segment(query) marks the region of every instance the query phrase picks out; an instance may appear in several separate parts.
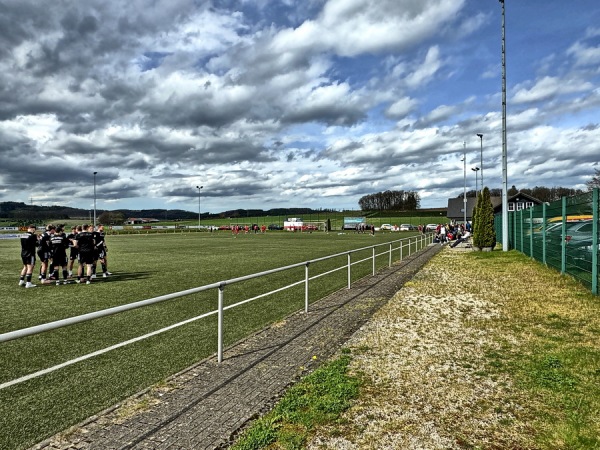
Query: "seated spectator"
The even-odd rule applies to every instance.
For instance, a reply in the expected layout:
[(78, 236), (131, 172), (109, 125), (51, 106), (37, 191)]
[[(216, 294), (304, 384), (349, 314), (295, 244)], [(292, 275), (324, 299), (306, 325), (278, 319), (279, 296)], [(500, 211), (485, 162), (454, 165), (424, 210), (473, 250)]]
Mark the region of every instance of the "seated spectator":
[(469, 237), (470, 239), (471, 233), (468, 231), (464, 231), (466, 232), (462, 235), (455, 241), (451, 244), (450, 243), (450, 247), (454, 248), (455, 247), (462, 242), (466, 241)]

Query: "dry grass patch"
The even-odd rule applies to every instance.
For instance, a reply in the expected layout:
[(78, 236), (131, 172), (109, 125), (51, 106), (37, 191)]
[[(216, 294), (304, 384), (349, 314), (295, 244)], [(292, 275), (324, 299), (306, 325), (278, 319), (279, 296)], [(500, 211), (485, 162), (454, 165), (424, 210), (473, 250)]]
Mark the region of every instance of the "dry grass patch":
[(351, 368), (363, 376), (365, 386), (359, 399), (345, 415), (343, 423), (324, 428), (311, 442), (310, 449), (370, 449), (393, 448), (411, 449), (516, 448), (599, 448), (598, 400), (586, 400), (580, 395), (591, 390), (598, 395), (599, 368), (599, 301), (575, 282), (514, 252), (494, 252), (489, 255), (458, 252), (447, 249), (436, 257), (356, 334), (348, 344), (355, 356)]

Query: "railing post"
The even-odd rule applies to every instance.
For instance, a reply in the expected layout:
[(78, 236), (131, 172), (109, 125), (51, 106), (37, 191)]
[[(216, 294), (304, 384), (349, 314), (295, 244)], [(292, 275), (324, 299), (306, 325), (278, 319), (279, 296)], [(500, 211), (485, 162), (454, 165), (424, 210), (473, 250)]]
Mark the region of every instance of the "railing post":
[(392, 243), (390, 243), (389, 246), (389, 267), (393, 266), (392, 265)]
[(404, 242), (403, 244), (404, 239), (401, 239), (400, 242), (400, 261), (404, 260), (403, 259), (403, 248)]
[(565, 274), (566, 270), (566, 228), (567, 206), (567, 197), (563, 196), (562, 199), (562, 225), (561, 234), (562, 238), (561, 247), (561, 273)]
[(309, 262), (306, 262), (305, 269), (305, 313), (308, 313), (309, 305)]
[(372, 275), (375, 276), (376, 272), (376, 267), (375, 260), (376, 250), (375, 246), (373, 246), (372, 251)]
[(352, 253), (348, 252), (347, 263), (347, 288), (350, 289), (351, 287), (351, 254)]
[(598, 295), (598, 257), (599, 249), (598, 228), (600, 203), (599, 194), (599, 188), (594, 188), (592, 193), (593, 203), (592, 207), (593, 215), (592, 238), (592, 293)]
[(220, 364), (223, 360), (223, 308), (224, 288), (223, 284), (218, 287), (218, 346), (217, 351), (218, 355), (218, 361)]

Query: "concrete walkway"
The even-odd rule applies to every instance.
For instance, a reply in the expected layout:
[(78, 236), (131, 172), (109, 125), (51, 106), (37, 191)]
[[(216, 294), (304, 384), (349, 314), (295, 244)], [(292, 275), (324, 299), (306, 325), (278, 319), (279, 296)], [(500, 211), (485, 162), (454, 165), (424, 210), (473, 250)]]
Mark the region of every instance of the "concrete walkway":
[(296, 313), (283, 322), (260, 331), (226, 350), (223, 363), (218, 364), (215, 357), (209, 358), (168, 379), (166, 384), (143, 392), (84, 422), (33, 447), (35, 449), (212, 449), (227, 448), (235, 437), (246, 424), (270, 409), (287, 388), (305, 374), (335, 354), (354, 332), (358, 329), (410, 279), (442, 246), (434, 243), (422, 251), (370, 277), (355, 283), (351, 289), (343, 289), (312, 305), (309, 314)]

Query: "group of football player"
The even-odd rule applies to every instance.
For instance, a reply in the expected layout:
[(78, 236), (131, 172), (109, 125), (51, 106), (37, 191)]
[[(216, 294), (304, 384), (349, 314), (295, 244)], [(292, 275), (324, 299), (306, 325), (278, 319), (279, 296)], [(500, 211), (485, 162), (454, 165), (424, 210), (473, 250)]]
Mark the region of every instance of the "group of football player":
[[(101, 263), (103, 278), (112, 275), (107, 268), (107, 249), (103, 225), (94, 226), (86, 224), (72, 227), (70, 234), (66, 234), (63, 225), (48, 224), (42, 234), (37, 235), (35, 225), (29, 225), (26, 234), (21, 235), (21, 254), (23, 266), (18, 284), (27, 288), (36, 287), (32, 282), (33, 272), (36, 260), (36, 253), (40, 260), (40, 270), (38, 280), (43, 284), (53, 284), (60, 285), (60, 272), (62, 272), (63, 284), (67, 284), (74, 279), (76, 283), (83, 283), (90, 284), (96, 276), (97, 262)], [(73, 276), (75, 260), (78, 262), (76, 278)]]

